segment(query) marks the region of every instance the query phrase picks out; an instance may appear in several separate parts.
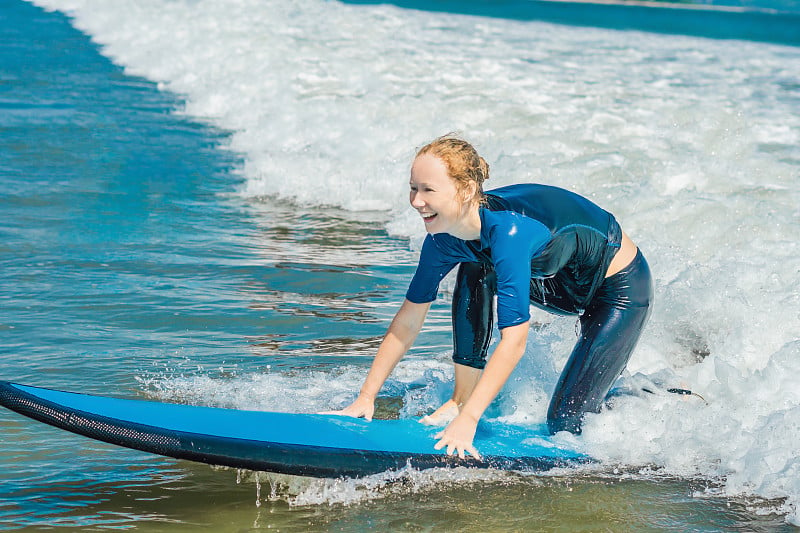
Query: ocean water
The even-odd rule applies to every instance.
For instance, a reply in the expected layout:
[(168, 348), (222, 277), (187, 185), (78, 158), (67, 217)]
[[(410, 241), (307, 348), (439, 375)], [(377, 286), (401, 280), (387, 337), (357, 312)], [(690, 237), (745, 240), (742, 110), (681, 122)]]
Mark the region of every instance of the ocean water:
[[(585, 434), (571, 442), (602, 461), (595, 467), (540, 476), (465, 470), (395, 473), (359, 480), (315, 481), (211, 468), (103, 445), (0, 411), (0, 529), (134, 529), (149, 531), (276, 529), (287, 531), (440, 530), (791, 531), (800, 523), (799, 395), (795, 377), (800, 368), (800, 48), (779, 43), (600, 28), (510, 17), (321, 1), (196, 1), (6, 0), (0, 13), (0, 378), (78, 391), (230, 407), (308, 412), (343, 406), (351, 400), (413, 272), (422, 226), (407, 206), (407, 172), (414, 149), (437, 135), (456, 130), (474, 142), (493, 168), (489, 187), (531, 181), (556, 184), (582, 193), (613, 212), (647, 256), (655, 275), (657, 306), (619, 389), (651, 388), (657, 394), (616, 396), (612, 408), (587, 418)], [(450, 376), (448, 290), (443, 291), (416, 346), (386, 385), (379, 407), (384, 416), (416, 416), (446, 398)], [(574, 321), (536, 313), (526, 357), (487, 416), (514, 420), (543, 421), (550, 392), (574, 340)], [(687, 387), (703, 397), (666, 394), (667, 387)]]

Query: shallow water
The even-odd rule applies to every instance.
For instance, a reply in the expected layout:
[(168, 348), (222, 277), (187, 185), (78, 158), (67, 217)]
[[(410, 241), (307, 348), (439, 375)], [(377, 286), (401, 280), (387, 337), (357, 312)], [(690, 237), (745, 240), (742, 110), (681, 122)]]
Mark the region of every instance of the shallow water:
[[(514, 475), (483, 477), (463, 471), (414, 473), (369, 478), (363, 482), (297, 479), (263, 474), (241, 473), (185, 463), (173, 465), (159, 464), (140, 456), (143, 465), (129, 469), (126, 479), (114, 479), (113, 464), (107, 467), (93, 480), (69, 481), (58, 478), (11, 493), (14, 503), (3, 510), (4, 523), (9, 529), (36, 530), (52, 527), (86, 530), (135, 528), (140, 531), (195, 531), (199, 528), (222, 532), (250, 530), (358, 532), (368, 530), (409, 531), (731, 531), (796, 531), (779, 517), (764, 510), (755, 502), (730, 500), (705, 494), (709, 487), (703, 482), (657, 478), (651, 480), (585, 476), (523, 477)], [(153, 469), (148, 476), (137, 479), (134, 474)]]
[[(667, 397), (621, 399), (617, 407), (590, 420), (582, 443), (604, 462), (598, 470), (533, 477), (463, 470), (376, 476), (363, 480), (307, 481), (219, 470), (99, 444), (0, 411), (0, 528), (133, 528), (149, 531), (275, 529), (287, 531), (456, 530), (788, 531), (798, 497), (795, 450), (800, 402), (793, 378), (798, 351), (796, 227), (800, 126), (800, 55), (795, 48), (741, 43), (733, 53), (722, 42), (658, 36), (654, 45), (631, 46), (637, 35), (448, 16), (429, 19), (416, 42), (404, 40), (419, 18), (400, 9), (309, 2), (293, 9), (245, 3), (194, 10), (179, 2), (159, 10), (146, 2), (131, 4), (130, 13), (78, 2), (76, 24), (85, 29), (102, 20), (95, 36), (126, 70), (113, 64), (65, 17), (16, 0), (0, 9), (0, 375), (4, 379), (79, 391), (250, 409), (313, 411), (342, 405), (351, 399), (414, 268), (418, 222), (404, 211), (403, 178), (414, 143), (449, 129), (464, 128), (483, 144), (495, 164), (499, 182), (556, 176), (618, 212), (657, 268), (658, 309), (624, 384), (681, 384), (702, 391), (710, 405)], [(380, 409), (385, 416), (413, 416), (447, 395), (449, 323), (446, 297), (437, 302), (416, 347), (387, 385)], [(493, 416), (540, 418), (574, 324), (540, 317), (520, 372), (489, 414)], [(445, 64), (463, 58), (463, 32), (478, 28), (466, 50), (496, 74), (496, 84), (465, 72), (436, 77)], [(382, 57), (378, 92), (353, 65), (363, 57)], [(239, 41), (247, 22), (270, 15), (278, 30)], [(365, 56), (365, 46), (330, 33), (359, 30), (377, 50)], [(222, 33), (210, 40), (192, 24)], [(357, 25), (362, 18), (376, 25), (374, 34)], [(596, 54), (576, 55), (587, 45), (601, 47)], [(301, 43), (291, 61), (281, 54)], [(395, 28), (389, 41), (380, 27)]]

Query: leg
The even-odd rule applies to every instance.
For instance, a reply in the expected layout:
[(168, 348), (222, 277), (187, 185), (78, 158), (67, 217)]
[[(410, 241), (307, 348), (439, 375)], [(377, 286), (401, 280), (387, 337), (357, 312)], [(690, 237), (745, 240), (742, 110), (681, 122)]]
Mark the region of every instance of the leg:
[(607, 394), (625, 367), (638, 340), (649, 314), (652, 295), (652, 285), (649, 269), (643, 256), (639, 255), (631, 266), (606, 280), (590, 306), (581, 318), (581, 335), (561, 375), (549, 407), (547, 421), (550, 432), (555, 433), (564, 430), (580, 434), (583, 415), (588, 412), (598, 412)]
[(454, 363), (454, 379), (455, 381), (452, 399), (459, 408), (469, 399), (482, 373), (480, 369)]
[(486, 363), (487, 352), (491, 339), (493, 323), (493, 306), (496, 289), (496, 278), (492, 267), (476, 263), (463, 263), (459, 267), (452, 305), (452, 314), (455, 378), (454, 391), (452, 397), (435, 411), (422, 419), (423, 423), (437, 425), (449, 422), (458, 414), (458, 409), (470, 396)]
[(458, 364), (478, 369), (485, 367), (488, 348), (491, 340), (493, 324), (493, 307), (496, 290), (496, 275), (491, 266), (478, 263), (462, 263), (459, 267), (452, 305), (452, 320), (454, 349), (453, 361)]
[(454, 364), (455, 370), (455, 381), (454, 390), (451, 398), (432, 413), (422, 418), (421, 422), (430, 425), (443, 425), (448, 423), (458, 415), (461, 406), (469, 398), (477, 383), (482, 373), (480, 369), (458, 364)]

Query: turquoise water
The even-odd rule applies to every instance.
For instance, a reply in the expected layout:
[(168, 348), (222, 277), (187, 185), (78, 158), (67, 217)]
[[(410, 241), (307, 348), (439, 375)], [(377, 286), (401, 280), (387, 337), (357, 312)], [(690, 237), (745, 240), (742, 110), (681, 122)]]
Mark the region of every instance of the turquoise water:
[[(218, 146), (225, 133), (173, 115), (181, 101), (142, 79), (124, 75), (60, 14), (47, 13), (24, 2), (13, 2), (0, 9), (0, 289), (0, 375), (3, 379), (72, 390), (131, 396), (141, 395), (141, 376), (207, 371), (212, 374), (263, 372), (273, 369), (336, 365), (339, 359), (366, 356), (382, 332), (390, 307), (402, 294), (402, 280), (413, 270), (413, 256), (403, 241), (388, 239), (377, 215), (354, 217), (334, 209), (302, 209), (280, 202), (227, 198), (241, 180), (233, 171), (239, 161)], [(151, 520), (146, 511), (126, 517), (122, 507), (96, 515), (93, 507), (119, 493), (168, 489), (196, 471), (196, 467), (105, 446), (49, 430), (4, 411), (0, 415), (0, 495), (0, 526), (110, 524)], [(244, 498), (252, 508), (255, 488)]]
[[(68, 17), (13, 0), (0, 9), (0, 378), (31, 384), (126, 397), (152, 397), (191, 403), (304, 412), (343, 404), (359, 382), (415, 267), (415, 254), (406, 237), (390, 233), (386, 224), (403, 220), (394, 210), (342, 209), (326, 197), (292, 202), (279, 195), (241, 194), (250, 180), (247, 157), (229, 149), (232, 134), (187, 114), (185, 98), (111, 63), (88, 37), (74, 29)], [(112, 447), (51, 429), (3, 410), (0, 414), (0, 528), (22, 530), (128, 528), (146, 531), (242, 530), (323, 531), (403, 530), (518, 531), (554, 530), (675, 531), (790, 531), (780, 493), (727, 491), (719, 478), (660, 472), (656, 458), (630, 464), (612, 461), (603, 470), (538, 477), (469, 472), (405, 473), (357, 482), (341, 480), (314, 482), (221, 470)], [(450, 341), (447, 302), (438, 301), (410, 360), (388, 384), (379, 407), (384, 416), (411, 415), (434, 404), (446, 391), (446, 351)], [(791, 168), (794, 181), (799, 160), (791, 145), (775, 136), (761, 147), (781, 163), (766, 164), (766, 181), (781, 179), (776, 169)], [(756, 79), (760, 89), (779, 111), (798, 104), (796, 74), (777, 74), (779, 91)], [(662, 268), (675, 246), (651, 237), (649, 244)], [(768, 203), (773, 197), (768, 189), (748, 189), (748, 194)], [(783, 47), (775, 53), (793, 65), (797, 54)], [(548, 331), (532, 343), (560, 346)], [(693, 329), (678, 339), (698, 351)], [(668, 299), (670, 280), (660, 277), (660, 294)], [(338, 117), (321, 117), (329, 129), (338, 124)], [(742, 208), (737, 196), (727, 193), (733, 208)], [(350, 194), (369, 196), (372, 190), (365, 186)], [(632, 183), (610, 186), (638, 192)], [(352, 182), (341, 179), (335, 189), (346, 189)], [(298, 99), (297, 109), (310, 107), (309, 100)]]
[[(136, 372), (149, 357), (158, 362), (182, 349), (215, 361), (241, 355), (243, 345), (281, 361), (281, 348), (310, 349), (329, 338), (377, 336), (383, 326), (364, 320), (338, 325), (363, 312), (357, 302), (395, 300), (402, 290), (398, 282), (412, 269), (412, 257), (402, 242), (389, 240), (379, 224), (363, 224), (333, 210), (307, 210), (268, 201), (243, 202), (226, 199), (241, 180), (231, 170), (238, 164), (234, 156), (218, 148), (223, 133), (172, 115), (180, 102), (144, 80), (128, 77), (102, 57), (87, 39), (70, 28), (64, 18), (16, 1), (4, 14), (2, 130), (3, 288), (4, 375), (21, 380), (41, 378), (42, 366), (60, 368), (59, 386), (71, 383), (89, 367), (114, 374)], [(361, 263), (359, 254), (378, 264)], [(55, 41), (45, 46), (45, 35)]]
[[(687, 35), (723, 39), (742, 39), (796, 45), (800, 45), (800, 4), (794, 0), (725, 0), (670, 2), (655, 0), (647, 5), (642, 3), (621, 1), (601, 2), (530, 0), (506, 0), (499, 2), (488, 0), (476, 0), (465, 2), (443, 0), (432, 2), (417, 0), (393, 0), (392, 4), (412, 9), (495, 17), (514, 20), (535, 20), (581, 26)], [(349, 3), (360, 4), (385, 3), (377, 0), (344, 0)]]

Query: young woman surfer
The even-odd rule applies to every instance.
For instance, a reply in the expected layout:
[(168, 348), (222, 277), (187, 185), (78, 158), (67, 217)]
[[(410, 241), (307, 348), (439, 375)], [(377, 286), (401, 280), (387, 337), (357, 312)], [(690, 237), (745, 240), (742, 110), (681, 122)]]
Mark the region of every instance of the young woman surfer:
[[(480, 456), (473, 442), (478, 421), (505, 383), (524, 353), (529, 329), (530, 304), (555, 314), (580, 316), (580, 337), (558, 381), (546, 417), (551, 433), (565, 430), (579, 434), (584, 413), (597, 411), (627, 363), (647, 319), (652, 298), (651, 274), (645, 258), (611, 215), (587, 199), (558, 187), (533, 184), (519, 184), (483, 192), (483, 183), (489, 176), (489, 166), (468, 142), (446, 135), (418, 150), (410, 174), (410, 204), (420, 213), (427, 231), (417, 269), (404, 300), (380, 346), (357, 399), (338, 414), (372, 419), (375, 398), (393, 369), (414, 342), (444, 276), (459, 265), (452, 306), (455, 376), (453, 397), (427, 418), (431, 422), (451, 420), (444, 430), (436, 435), (435, 449), (447, 448), (447, 454)], [(487, 352), (492, 334), (493, 304), (496, 295), (500, 339), (487, 363)]]

